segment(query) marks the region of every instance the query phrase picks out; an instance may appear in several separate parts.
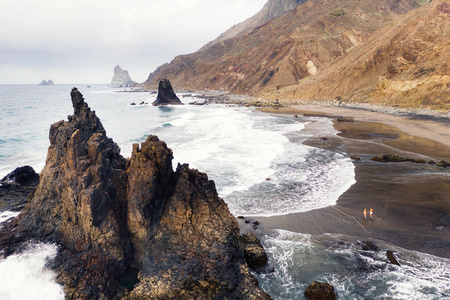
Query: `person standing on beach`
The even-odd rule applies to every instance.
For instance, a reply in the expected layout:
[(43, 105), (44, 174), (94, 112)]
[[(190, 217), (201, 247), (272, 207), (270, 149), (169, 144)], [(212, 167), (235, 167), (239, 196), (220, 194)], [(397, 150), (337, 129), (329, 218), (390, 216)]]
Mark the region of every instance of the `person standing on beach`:
[(365, 207), (363, 212), (364, 216), (364, 219), (366, 219), (367, 215), (367, 211)]
[(370, 220), (371, 218), (372, 220), (373, 210), (371, 207), (369, 211), (370, 216)]

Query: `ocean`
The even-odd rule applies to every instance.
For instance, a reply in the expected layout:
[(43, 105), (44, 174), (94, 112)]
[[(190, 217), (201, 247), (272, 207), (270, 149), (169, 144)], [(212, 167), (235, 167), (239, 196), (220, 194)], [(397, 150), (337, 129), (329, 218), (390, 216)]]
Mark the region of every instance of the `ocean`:
[[(317, 209), (334, 205), (340, 196), (355, 183), (355, 167), (346, 153), (305, 146), (302, 142), (317, 133), (306, 128), (310, 123), (324, 135), (336, 133), (329, 119), (316, 117), (298, 117), (263, 113), (251, 108), (219, 104), (152, 107), (156, 94), (123, 91), (103, 85), (76, 85), (88, 104), (101, 120), (108, 136), (120, 146), (122, 155), (129, 158), (133, 143), (143, 142), (149, 134), (156, 135), (174, 151), (174, 168), (179, 163), (188, 163), (191, 167), (207, 173), (209, 178), (215, 181), (219, 195), (223, 198), (234, 216), (278, 216)], [(304, 299), (303, 293), (307, 285), (314, 280), (329, 282), (335, 286), (340, 299), (442, 299), (450, 297), (450, 260), (397, 247), (381, 241), (375, 241), (381, 247), (395, 250), (402, 265), (398, 267), (387, 263), (384, 253), (362, 251), (357, 238), (341, 235), (308, 235), (279, 230), (260, 233), (269, 257), (269, 262), (276, 272), (258, 275), (261, 287), (275, 299)], [(19, 166), (30, 165), (38, 172), (43, 168), (49, 143), (48, 136), (50, 125), (74, 113), (69, 96), (72, 85), (41, 86), (23, 85), (0, 86), (0, 179)], [(45, 267), (45, 262), (56, 254), (57, 245), (30, 243), (28, 251), (0, 260), (0, 299), (64, 299), (62, 288), (55, 281), (54, 274)], [(18, 213), (6, 211), (0, 213), (0, 222), (9, 222)], [(199, 100), (196, 95), (179, 93), (180, 99), (185, 103)]]

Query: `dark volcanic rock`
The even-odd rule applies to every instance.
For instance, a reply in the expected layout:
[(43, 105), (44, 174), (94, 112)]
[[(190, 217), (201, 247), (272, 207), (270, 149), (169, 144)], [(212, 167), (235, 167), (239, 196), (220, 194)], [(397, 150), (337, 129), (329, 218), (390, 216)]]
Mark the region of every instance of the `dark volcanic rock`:
[(6, 256), (20, 250), (22, 245), (29, 240), (57, 243), (60, 247), (57, 256), (51, 264), (57, 275), (58, 282), (64, 285), (66, 298), (71, 299), (271, 299), (258, 286), (258, 282), (246, 266), (244, 252), (239, 243), (239, 227), (223, 200), (218, 197), (213, 181), (208, 180), (207, 175), (196, 170), (189, 169), (187, 165), (179, 165), (175, 172), (172, 168), (172, 151), (155, 136), (150, 136), (140, 145), (134, 144), (131, 159), (127, 161), (121, 156), (119, 147), (107, 136), (100, 121), (87, 105), (78, 90), (74, 88), (71, 93), (75, 114), (69, 117), (69, 121), (61, 121), (52, 125), (50, 131), (50, 145), (46, 162), (38, 187), (22, 213), (0, 230), (0, 248)]
[(240, 237), (241, 244), (244, 249), (247, 262), (250, 268), (255, 269), (262, 267), (267, 264), (268, 260), (267, 254), (261, 244), (259, 239), (252, 233), (244, 234)]
[(393, 252), (394, 251), (388, 250), (386, 251), (386, 255), (390, 263), (396, 265), (401, 266), (397, 259), (396, 258)]
[(36, 173), (32, 167), (28, 166), (23, 166), (25, 167), (19, 167), (7, 175), (2, 179), (0, 180), (0, 184), (9, 183), (9, 184), (13, 183), (23, 185), (36, 185), (39, 181), (39, 174)]
[(408, 158), (402, 157), (398, 155), (394, 154), (395, 155), (386, 155), (376, 156), (371, 158), (372, 161), (385, 162), (409, 162), (422, 163), (426, 163), (426, 161), (421, 159)]
[(0, 211), (8, 210), (17, 211), (22, 210), (26, 203), (28, 195), (34, 190), (39, 182), (39, 174), (37, 174), (31, 166), (27, 166), (17, 168), (13, 171), (0, 180)]
[(169, 80), (167, 79), (162, 79), (159, 83), (157, 99), (152, 103), (154, 106), (165, 105), (184, 105), (176, 95)]
[(336, 295), (333, 286), (327, 283), (317, 282), (318, 281), (313, 281), (306, 289), (304, 295), (305, 293), (305, 297), (309, 300), (332, 300), (336, 299)]
[(447, 162), (443, 160), (442, 160), (436, 164), (437, 166), (445, 168), (450, 167), (450, 163)]
[(369, 251), (367, 250), (374, 251), (379, 251), (379, 247), (374, 243), (371, 241), (362, 241), (362, 250)]

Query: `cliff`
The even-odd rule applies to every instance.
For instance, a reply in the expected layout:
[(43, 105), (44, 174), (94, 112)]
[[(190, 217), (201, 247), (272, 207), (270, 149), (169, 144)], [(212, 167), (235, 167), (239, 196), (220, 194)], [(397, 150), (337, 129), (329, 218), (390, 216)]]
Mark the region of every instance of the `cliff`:
[(123, 70), (118, 64), (114, 69), (114, 74), (112, 79), (110, 85), (123, 86), (135, 86), (138, 84), (132, 80), (127, 70)]
[(4, 256), (20, 251), (28, 240), (57, 243), (59, 247), (58, 255), (51, 264), (57, 275), (58, 282), (64, 285), (66, 299), (77, 299), (271, 299), (258, 286), (257, 279), (250, 273), (245, 261), (244, 252), (239, 243), (239, 227), (223, 200), (218, 197), (213, 181), (208, 180), (207, 175), (180, 164), (174, 172), (172, 168), (172, 151), (155, 136), (149, 136), (145, 142), (133, 145), (132, 157), (128, 160), (121, 156), (119, 147), (108, 137), (100, 121), (84, 101), (80, 92), (75, 87), (71, 93), (74, 115), (52, 125), (50, 131), (50, 145), (45, 166), (40, 175), (40, 182), (21, 214), (0, 230), (0, 248)]
[(207, 44), (198, 51), (206, 50), (206, 49), (215, 44), (234, 37), (240, 33), (249, 31), (270, 21), (281, 16), (287, 12), (293, 9), (299, 5), (305, 2), (307, 0), (269, 0), (260, 11), (256, 14), (250, 18), (232, 27), (217, 38)]
[(385, 0), (381, 1), (363, 0), (350, 2), (342, 0), (332, 1), (308, 0), (275, 19), (189, 55), (178, 56), (169, 64), (157, 69), (144, 84), (145, 88), (155, 87), (160, 78), (169, 78), (173, 84), (182, 89), (198, 89), (225, 90), (233, 93), (260, 96), (267, 98), (293, 101), (306, 100), (333, 100), (338, 96), (345, 101), (366, 102), (405, 106), (430, 106), (434, 108), (450, 108), (450, 94), (449, 37), (450, 11), (447, 1)]

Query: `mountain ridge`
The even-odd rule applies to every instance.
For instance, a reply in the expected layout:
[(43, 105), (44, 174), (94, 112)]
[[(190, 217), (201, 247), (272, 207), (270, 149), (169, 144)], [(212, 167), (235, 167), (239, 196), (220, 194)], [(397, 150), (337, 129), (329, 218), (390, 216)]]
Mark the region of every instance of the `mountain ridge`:
[(176, 88), (217, 90), (287, 101), (314, 100), (334, 100), (337, 96), (346, 101), (378, 103), (388, 105), (413, 106), (430, 106), (436, 108), (449, 108), (450, 89), (449, 68), (447, 61), (449, 51), (449, 21), (448, 4), (444, 1), (385, 0), (381, 1), (362, 0), (353, 2), (343, 0), (331, 1), (309, 0), (284, 14), (262, 25), (189, 55), (178, 56), (172, 62), (157, 69), (144, 84), (144, 88), (154, 87), (159, 78), (169, 78)]

